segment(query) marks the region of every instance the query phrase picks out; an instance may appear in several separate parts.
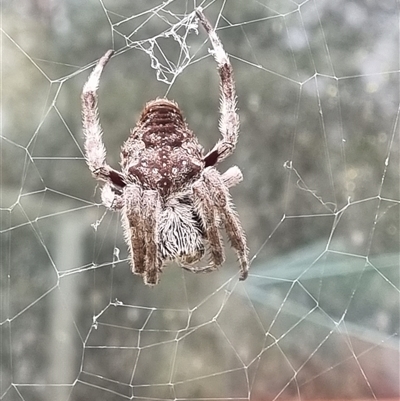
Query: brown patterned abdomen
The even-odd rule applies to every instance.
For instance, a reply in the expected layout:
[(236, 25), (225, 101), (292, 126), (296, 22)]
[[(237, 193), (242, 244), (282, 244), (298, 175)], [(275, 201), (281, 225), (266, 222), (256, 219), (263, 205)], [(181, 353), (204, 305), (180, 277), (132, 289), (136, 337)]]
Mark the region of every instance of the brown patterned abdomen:
[(130, 137), (124, 145), (122, 153), (122, 164), (128, 171), (130, 175), (137, 177), (145, 188), (158, 190), (163, 198), (183, 188), (186, 184), (199, 177), (204, 165), (201, 148), (196, 138), (188, 127), (177, 104), (166, 99), (157, 99), (147, 104), (142, 112), (139, 120)]

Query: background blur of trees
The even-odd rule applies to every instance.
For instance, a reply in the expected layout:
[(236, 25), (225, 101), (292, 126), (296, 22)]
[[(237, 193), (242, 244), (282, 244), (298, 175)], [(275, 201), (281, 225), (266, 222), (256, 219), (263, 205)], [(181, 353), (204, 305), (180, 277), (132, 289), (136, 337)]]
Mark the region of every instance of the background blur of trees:
[[(145, 288), (140, 277), (130, 275), (118, 216), (99, 206), (99, 191), (83, 160), (79, 96), (91, 66), (107, 49), (125, 50), (112, 59), (102, 78), (100, 93), (101, 118), (110, 165), (118, 167), (119, 151), (146, 100), (167, 95), (181, 105), (189, 124), (207, 150), (218, 140), (218, 77), (213, 59), (207, 56), (206, 34), (200, 29), (187, 37), (193, 60), (170, 86), (157, 80), (148, 55), (139, 49), (126, 47), (126, 37), (140, 27), (129, 39), (133, 42), (154, 37), (169, 27), (161, 17), (144, 12), (160, 5), (162, 1), (98, 0), (2, 0), (1, 79), (1, 343), (2, 348), (0, 400), (69, 400), (142, 398), (250, 398), (256, 400), (299, 398), (378, 398), (399, 396), (399, 212), (400, 2), (393, 0), (321, 0), (298, 2), (283, 0), (239, 1), (207, 1), (202, 5), (213, 24), (223, 9), (218, 28), (224, 47), (230, 53), (236, 79), (242, 131), (236, 153), (219, 168), (222, 172), (232, 165), (240, 166), (246, 179), (231, 191), (255, 258), (248, 281), (236, 286), (238, 265), (231, 251), (223, 270), (209, 275), (194, 276), (172, 266), (164, 272), (160, 285), (153, 289)], [(193, 10), (192, 1), (174, 1), (158, 14), (172, 23)], [(159, 40), (163, 52), (172, 59), (177, 55), (177, 42), (170, 37)], [(110, 26), (130, 16), (139, 16), (121, 25)]]

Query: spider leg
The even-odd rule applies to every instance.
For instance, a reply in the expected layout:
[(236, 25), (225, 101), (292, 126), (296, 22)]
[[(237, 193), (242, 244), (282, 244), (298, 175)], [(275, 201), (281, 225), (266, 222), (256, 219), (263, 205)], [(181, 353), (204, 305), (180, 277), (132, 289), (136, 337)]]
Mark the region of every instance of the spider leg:
[(195, 271), (195, 270), (204, 271), (210, 271), (220, 266), (224, 261), (224, 254), (222, 240), (218, 227), (219, 226), (213, 205), (213, 201), (211, 197), (208, 189), (203, 180), (200, 180), (193, 185), (193, 191), (196, 208), (201, 219), (206, 232), (206, 236), (209, 244), (211, 255), (211, 266), (205, 269), (188, 268), (188, 270)]
[(141, 188), (133, 184), (130, 184), (124, 188), (124, 197), (125, 201), (121, 216), (123, 229), (130, 256), (131, 264), (131, 269), (134, 274), (144, 275), (145, 270), (145, 258), (146, 254), (145, 239), (143, 235), (143, 220), (141, 206), (142, 193)]
[(98, 62), (89, 77), (83, 88), (81, 97), (82, 105), (82, 112), (83, 132), (85, 140), (84, 146), (85, 150), (85, 158), (90, 170), (95, 178), (100, 180), (107, 181), (117, 187), (121, 188), (125, 186), (122, 174), (109, 166), (106, 162), (106, 150), (102, 138), (102, 130), (99, 119), (98, 108), (98, 99), (97, 92), (102, 71), (114, 52), (110, 49)]
[(145, 274), (144, 279), (146, 284), (151, 285), (157, 285), (162, 266), (162, 260), (158, 248), (159, 239), (158, 237), (159, 233), (158, 229), (161, 212), (161, 203), (159, 194), (157, 191), (149, 190), (145, 190), (143, 193), (142, 205), (143, 209), (142, 211), (143, 217), (142, 219), (146, 251), (145, 260)]
[(249, 268), (248, 255), (248, 251), (245, 234), (237, 214), (233, 208), (228, 189), (224, 184), (222, 177), (216, 169), (212, 168), (206, 168), (203, 174), (203, 177), (207, 193), (212, 194), (213, 199), (213, 203), (221, 215), (225, 226), (226, 232), (233, 248), (236, 250), (238, 256), (240, 267), (240, 280), (245, 280), (247, 277)]
[(221, 175), (221, 177), (225, 185), (229, 188), (235, 186), (243, 180), (243, 176), (241, 171), (238, 166), (234, 166), (230, 168), (227, 171)]
[(122, 219), (126, 242), (130, 253), (132, 272), (143, 276), (146, 284), (151, 285), (157, 284), (158, 280), (158, 276), (162, 267), (162, 261), (158, 249), (158, 223), (161, 210), (161, 204), (158, 192), (149, 190), (144, 191), (138, 186), (134, 184), (129, 184), (124, 189), (124, 197), (125, 201), (122, 215)]
[(106, 182), (103, 187), (101, 193), (101, 197), (103, 205), (104, 205), (109, 209), (115, 211), (123, 209), (124, 203), (122, 195), (122, 190), (118, 191), (114, 188), (107, 182)]
[(205, 16), (201, 9), (197, 9), (196, 14), (208, 35), (213, 49), (211, 53), (216, 61), (218, 70), (220, 77), (220, 114), (219, 129), (222, 137), (210, 152), (206, 155), (204, 159), (206, 166), (213, 166), (220, 162), (232, 154), (235, 148), (237, 142), (239, 130), (239, 118), (236, 109), (236, 93), (232, 67), (228, 56), (224, 49), (222, 44), (215, 30)]

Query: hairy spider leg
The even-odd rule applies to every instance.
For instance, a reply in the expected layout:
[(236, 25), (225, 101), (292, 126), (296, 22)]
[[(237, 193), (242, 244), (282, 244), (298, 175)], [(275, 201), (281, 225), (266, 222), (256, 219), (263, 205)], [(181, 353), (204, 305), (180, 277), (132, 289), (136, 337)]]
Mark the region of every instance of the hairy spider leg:
[(235, 186), (243, 180), (243, 176), (241, 170), (236, 166), (231, 166), (226, 172), (222, 174), (221, 178), (222, 178), (225, 185), (229, 188)]
[(161, 211), (161, 202), (159, 192), (152, 190), (143, 191), (142, 209), (143, 216), (142, 220), (144, 228), (144, 233), (146, 246), (145, 265), (145, 283), (149, 285), (157, 285), (159, 278), (159, 274), (162, 268), (162, 260), (158, 248), (159, 238), (158, 228)]
[(213, 56), (217, 64), (218, 71), (220, 76), (220, 113), (219, 130), (222, 137), (208, 154), (204, 158), (206, 166), (213, 166), (225, 159), (233, 153), (237, 142), (239, 131), (239, 117), (236, 111), (236, 96), (235, 85), (233, 75), (233, 70), (228, 56), (224, 49), (222, 44), (215, 30), (205, 16), (200, 8), (196, 12), (196, 14), (207, 33), (213, 48), (210, 52)]
[(216, 208), (220, 214), (224, 223), (227, 235), (231, 243), (232, 247), (236, 250), (238, 257), (241, 270), (239, 279), (244, 281), (247, 277), (249, 268), (248, 259), (248, 251), (245, 234), (237, 214), (232, 205), (228, 188), (224, 185), (223, 180), (219, 172), (214, 167), (207, 167), (204, 171), (202, 175), (207, 193), (211, 194), (214, 208)]
[(142, 224), (143, 217), (142, 216), (143, 212), (141, 202), (142, 197), (141, 195), (142, 191), (140, 187), (134, 184), (129, 184), (124, 189), (124, 207), (121, 216), (125, 240), (127, 244), (131, 261), (131, 269), (134, 274), (144, 275), (145, 271), (145, 263), (146, 251), (144, 234), (144, 228)]
[(224, 255), (222, 239), (218, 227), (219, 226), (212, 200), (209, 191), (204, 182), (201, 179), (193, 185), (194, 203), (203, 224), (210, 251), (210, 266), (207, 271), (216, 269), (224, 263)]
[(142, 190), (137, 184), (129, 184), (124, 189), (125, 193), (124, 195), (125, 203), (122, 215), (122, 222), (124, 227), (125, 239), (128, 246), (131, 262), (132, 272), (143, 276), (146, 284), (153, 285), (157, 285), (162, 266), (162, 260), (159, 252), (158, 245), (159, 241), (158, 224), (161, 212), (161, 204), (160, 197), (157, 191), (149, 190)]
[(110, 59), (114, 52), (109, 49), (99, 61), (91, 73), (83, 88), (81, 99), (82, 101), (82, 112), (83, 132), (85, 140), (84, 146), (85, 148), (85, 158), (90, 170), (95, 178), (101, 180), (111, 182), (115, 187), (120, 188), (124, 187), (125, 183), (120, 172), (110, 167), (106, 162), (106, 150), (102, 138), (102, 130), (99, 119), (98, 106), (98, 100), (97, 91), (99, 87), (99, 83), (102, 72), (105, 66)]

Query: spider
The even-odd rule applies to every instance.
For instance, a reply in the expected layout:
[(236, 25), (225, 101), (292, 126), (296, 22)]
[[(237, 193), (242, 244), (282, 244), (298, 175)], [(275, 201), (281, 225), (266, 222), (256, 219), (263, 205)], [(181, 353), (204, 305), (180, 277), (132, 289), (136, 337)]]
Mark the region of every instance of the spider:
[[(175, 261), (183, 268), (196, 273), (214, 271), (223, 264), (225, 257), (220, 229), (224, 228), (232, 247), (236, 250), (240, 266), (240, 280), (245, 280), (249, 270), (248, 251), (245, 234), (231, 200), (229, 190), (243, 179), (239, 167), (232, 167), (222, 174), (214, 167), (233, 153), (238, 138), (239, 120), (236, 110), (236, 97), (232, 66), (219, 38), (202, 11), (198, 9), (195, 14), (208, 35), (213, 48), (211, 52), (217, 63), (220, 80), (220, 115), (219, 130), (222, 136), (212, 150), (206, 153), (187, 124), (176, 102), (163, 98), (158, 98), (146, 104), (135, 127), (121, 149), (121, 172), (107, 165), (105, 147), (102, 141), (102, 129), (99, 121), (97, 93), (101, 74), (114, 52), (110, 49), (99, 60), (84, 86), (82, 94), (82, 111), (85, 158), (93, 177), (105, 183), (102, 189), (102, 202), (109, 209), (121, 212), (124, 235), (129, 251), (132, 273), (141, 275), (146, 285), (156, 285), (166, 261)], [(196, 265), (204, 256), (206, 249), (209, 253), (209, 264), (200, 267)]]

